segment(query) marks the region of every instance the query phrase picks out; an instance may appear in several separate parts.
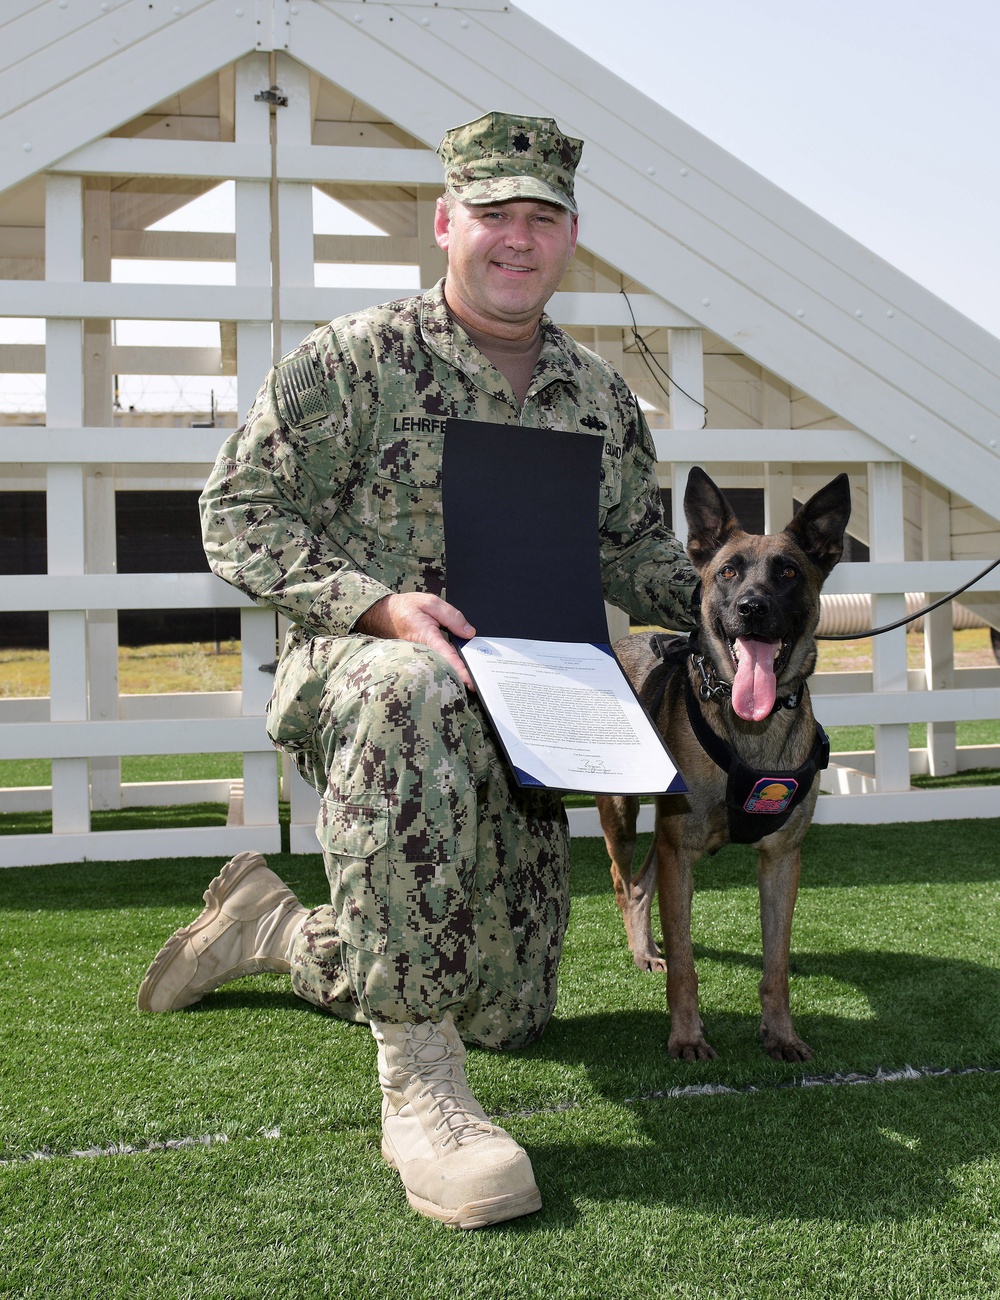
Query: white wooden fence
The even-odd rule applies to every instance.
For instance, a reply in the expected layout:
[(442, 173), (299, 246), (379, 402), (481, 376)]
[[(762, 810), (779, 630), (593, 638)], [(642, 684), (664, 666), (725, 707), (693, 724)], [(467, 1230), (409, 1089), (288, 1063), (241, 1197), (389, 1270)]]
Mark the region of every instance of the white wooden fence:
[[(275, 657), (275, 615), (251, 606), (240, 594), (210, 575), (85, 573), (84, 501), (96, 466), (157, 465), (168, 480), (180, 469), (206, 475), (221, 436), (217, 430), (7, 428), (0, 432), (0, 463), (24, 465), (27, 454), (46, 477), (49, 522), (49, 573), (0, 578), (0, 603), (5, 609), (49, 611), (51, 684), (49, 699), (0, 699), (0, 759), (52, 758), (52, 788), (0, 791), (0, 811), (52, 806), (53, 834), (0, 836), (0, 865), (191, 855), (225, 856), (248, 847), (273, 852), (279, 848), (277, 764), (262, 723), (272, 679), (258, 668)], [(877, 822), (999, 815), (997, 789), (911, 790), (910, 772), (1000, 764), (1000, 748), (954, 750), (955, 721), (1000, 717), (1000, 667), (948, 671), (952, 619), (944, 620), (930, 619), (927, 637), (932, 671), (907, 671), (903, 630), (876, 639), (872, 673), (818, 675), (813, 682), (817, 713), (826, 726), (875, 725), (874, 753), (842, 756), (824, 782), (831, 795), (820, 800), (819, 822)], [(147, 696), (111, 695), (93, 654), (103, 623), (91, 621), (88, 661), (88, 616), (121, 609), (180, 609), (241, 607), (243, 686), (240, 692)], [(965, 581), (982, 566), (974, 561), (903, 562), (895, 557), (902, 528), (901, 467), (861, 434), (842, 439), (852, 467), (866, 465), (876, 544), (872, 563), (838, 566), (828, 583), (829, 592), (871, 592), (876, 623), (900, 617), (906, 589), (941, 593)], [(232, 752), (243, 753), (243, 781), (121, 785), (100, 766), (124, 755)], [(92, 808), (223, 800), (232, 808), (226, 827), (102, 832), (90, 830)], [(830, 471), (830, 435), (771, 430), (767, 445), (787, 450), (790, 459), (779, 466), (746, 466), (745, 479), (761, 479), (776, 497), (796, 474)], [(734, 479), (733, 452), (749, 431), (704, 431), (699, 434), (699, 461), (725, 485)], [(315, 797), (296, 776), (291, 780), (293, 852), (314, 852)], [(655, 433), (660, 457), (670, 463), (679, 499), (688, 466), (679, 457), (690, 448), (691, 433), (666, 429)], [(909, 750), (908, 723), (929, 723), (927, 749)], [(597, 833), (593, 816), (575, 813), (576, 833)]]
[[(310, 187), (334, 177), (354, 185), (410, 185), (418, 212), (415, 252), (425, 286), (441, 268), (426, 226), (440, 169), (430, 150), (320, 146), (311, 143), (309, 72), (279, 55), (280, 78), (291, 102), (281, 115), (278, 142), (269, 141), (267, 112), (253, 97), (268, 77), (266, 55), (252, 55), (236, 63), (235, 142), (101, 140), (78, 150), (45, 174), (44, 278), (0, 281), (0, 315), (46, 319), (47, 426), (0, 429), (0, 471), (10, 485), (43, 487), (48, 505), (48, 573), (0, 578), (0, 608), (49, 614), (51, 690), (48, 699), (0, 699), (0, 759), (52, 759), (51, 788), (0, 790), (0, 812), (52, 806), (52, 834), (0, 835), (0, 866), (202, 854), (219, 858), (249, 847), (271, 852), (279, 847), (277, 762), (264, 733), (263, 716), (271, 681), (258, 667), (275, 656), (275, 619), (208, 574), (115, 574), (114, 492), (139, 475), (145, 487), (191, 486), (203, 482), (223, 436), (218, 429), (113, 428), (110, 410), (111, 349), (91, 351), (94, 323), (126, 319), (235, 321), (239, 409), (246, 410), (278, 344), (286, 351), (319, 321), (394, 295), (390, 288), (316, 289)], [(790, 429), (788, 409), (753, 429), (700, 430), (705, 382), (701, 331), (694, 320), (652, 293), (637, 293), (631, 300), (639, 328), (667, 330), (671, 371), (684, 392), (671, 399), (670, 426), (655, 433), (662, 474), (679, 512), (688, 467), (696, 461), (725, 486), (763, 487), (768, 527), (781, 527), (790, 516), (793, 491), (847, 469), (867, 500), (872, 563), (840, 565), (827, 584), (830, 592), (871, 592), (876, 624), (902, 615), (905, 591), (948, 592), (982, 568), (982, 562), (949, 559), (948, 536), (929, 507), (923, 531), (925, 560), (905, 561), (903, 462), (875, 437), (845, 429)], [(873, 724), (874, 752), (852, 755), (829, 775), (816, 818), (823, 822), (870, 822), (998, 815), (996, 789), (910, 790), (911, 771), (946, 772), (974, 764), (1000, 765), (999, 747), (962, 753), (954, 744), (955, 721), (1000, 717), (1000, 668), (953, 670), (950, 613), (929, 619), (927, 671), (908, 672), (903, 631), (876, 639), (872, 673), (815, 678), (816, 709), (825, 725)], [(97, 225), (84, 177), (139, 175), (236, 180), (235, 286), (111, 284), (108, 273), (115, 234), (106, 213)], [(117, 610), (219, 608), (242, 609), (242, 691), (178, 696), (122, 696), (117, 688)], [(233, 751), (243, 754), (242, 781), (121, 786), (120, 756)], [(226, 827), (104, 832), (91, 830), (91, 809), (205, 800), (226, 800), (232, 813)], [(622, 295), (612, 287), (556, 295), (551, 313), (562, 324), (594, 330), (597, 343), (618, 364), (631, 317)], [(296, 778), (290, 782), (293, 852), (315, 852), (315, 796)], [(913, 722), (929, 723), (927, 749), (911, 753), (907, 728)], [(594, 833), (593, 819), (573, 814), (578, 833)], [(102, 241), (104, 269), (95, 269), (91, 245)], [(399, 239), (385, 258), (399, 259)], [(588, 288), (604, 287), (596, 272)]]

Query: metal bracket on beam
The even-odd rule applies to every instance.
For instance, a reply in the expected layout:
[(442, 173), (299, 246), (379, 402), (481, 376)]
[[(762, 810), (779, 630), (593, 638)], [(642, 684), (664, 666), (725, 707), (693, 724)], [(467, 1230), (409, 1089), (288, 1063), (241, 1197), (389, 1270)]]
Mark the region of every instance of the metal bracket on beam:
[(272, 106), (279, 107), (283, 107), (288, 106), (289, 101), (287, 96), (282, 93), (279, 87), (272, 85), (272, 86), (255, 94), (254, 98), (255, 102), (264, 102)]

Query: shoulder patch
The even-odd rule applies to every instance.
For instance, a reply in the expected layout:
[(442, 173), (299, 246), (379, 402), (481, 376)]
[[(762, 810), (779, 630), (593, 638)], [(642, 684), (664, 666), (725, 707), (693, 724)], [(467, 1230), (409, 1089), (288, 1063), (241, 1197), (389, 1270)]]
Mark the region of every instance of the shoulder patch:
[(279, 362), (276, 368), (276, 387), (279, 410), (286, 423), (295, 428), (306, 427), (320, 421), (329, 414), (330, 406), (324, 372), (315, 345), (311, 344), (297, 350)]

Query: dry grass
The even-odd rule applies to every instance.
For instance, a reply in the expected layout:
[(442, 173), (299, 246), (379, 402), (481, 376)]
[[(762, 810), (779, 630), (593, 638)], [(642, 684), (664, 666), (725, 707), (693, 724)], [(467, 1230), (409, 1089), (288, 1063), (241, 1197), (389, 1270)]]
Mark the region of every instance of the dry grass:
[[(872, 666), (871, 639), (861, 639), (846, 641), (819, 641), (818, 672), (841, 672), (870, 671)], [(992, 651), (989, 628), (972, 628), (954, 632), (955, 668), (984, 667), (996, 667), (997, 661)], [(924, 636), (921, 631), (907, 634), (907, 652), (908, 666), (912, 669), (923, 668)]]
[[(130, 648), (122, 647), (119, 651), (119, 689), (122, 694), (153, 694), (176, 692), (239, 690), (241, 682), (241, 658), (239, 641), (221, 642), (217, 651), (215, 642), (176, 644)], [(49, 658), (47, 650), (0, 650), (0, 697), (46, 697), (49, 692)]]
[(123, 648), (119, 652), (119, 673), (120, 689), (123, 694), (153, 694), (169, 692), (211, 692), (241, 689), (241, 650), (239, 641), (220, 642), (218, 652), (215, 643), (195, 643)]
[[(121, 648), (119, 652), (119, 681), (121, 694), (154, 694), (176, 692), (239, 690), (240, 686), (240, 644), (235, 641), (221, 642), (218, 652), (213, 642)], [(48, 651), (0, 650), (0, 697), (43, 697), (49, 693)], [(826, 672), (871, 670), (871, 640), (858, 640), (820, 643), (818, 670)], [(996, 666), (988, 629), (964, 629), (955, 633), (955, 667)], [(910, 633), (907, 638), (908, 662), (912, 669), (923, 665), (923, 633)]]

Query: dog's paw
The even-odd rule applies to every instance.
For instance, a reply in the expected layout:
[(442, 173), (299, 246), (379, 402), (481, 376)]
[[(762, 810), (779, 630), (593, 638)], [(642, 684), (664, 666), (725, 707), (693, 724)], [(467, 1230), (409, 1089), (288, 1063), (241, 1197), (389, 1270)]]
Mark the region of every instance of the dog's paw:
[(685, 1040), (671, 1036), (667, 1046), (671, 1058), (689, 1061), (701, 1061), (715, 1059), (719, 1055), (703, 1036), (699, 1035), (696, 1039)]
[(632, 952), (634, 961), (638, 969), (648, 972), (663, 973), (667, 972), (667, 964), (665, 959), (656, 947)]
[(774, 1060), (798, 1063), (809, 1061), (813, 1056), (813, 1049), (795, 1034), (784, 1037), (779, 1037), (770, 1033), (766, 1026), (762, 1026), (760, 1032), (762, 1043), (769, 1056)]

